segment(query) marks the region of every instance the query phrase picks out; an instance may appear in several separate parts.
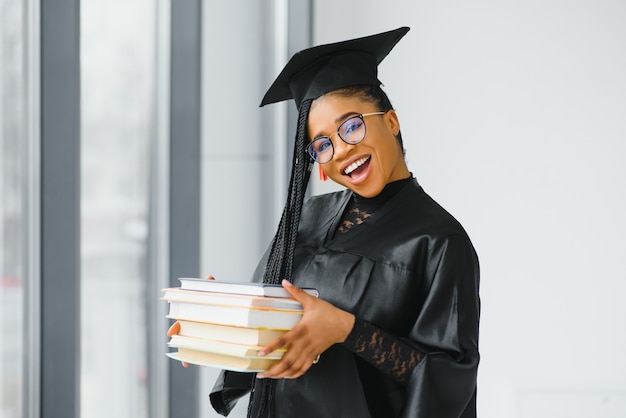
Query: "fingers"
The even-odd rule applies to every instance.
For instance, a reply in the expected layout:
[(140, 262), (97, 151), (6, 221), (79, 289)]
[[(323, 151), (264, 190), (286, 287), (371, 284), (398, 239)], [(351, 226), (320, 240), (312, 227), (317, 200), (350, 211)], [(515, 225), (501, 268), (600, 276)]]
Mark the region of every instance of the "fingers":
[(302, 304), (306, 309), (307, 304), (313, 300), (317, 300), (317, 298), (302, 290), (302, 289), (285, 279), (283, 279), (281, 284), (285, 289), (291, 296), (293, 298)]
[(297, 378), (305, 374), (312, 365), (315, 364), (318, 356), (302, 355), (298, 356), (289, 356), (287, 352), (283, 357), (280, 362), (276, 364), (266, 371), (261, 373), (257, 373), (257, 378), (269, 378), (278, 379), (282, 378), (293, 379)]
[[(167, 332), (167, 336), (171, 337), (172, 336), (179, 333), (180, 331), (180, 323), (177, 321), (171, 325)], [(189, 367), (189, 364), (185, 362), (181, 361), (182, 366), (186, 368)]]
[(283, 348), (286, 348), (288, 344), (285, 338), (286, 334), (285, 335), (278, 338), (271, 342), (260, 350), (257, 354), (259, 356), (264, 356), (267, 354), (271, 353), (276, 350)]
[(212, 275), (210, 275), (206, 277), (206, 280), (215, 280), (215, 277)]
[(175, 323), (171, 325), (167, 332), (167, 336), (171, 337), (171, 336), (179, 333), (180, 331), (180, 324), (177, 320)]
[(273, 379), (286, 378), (293, 379), (301, 376), (313, 365), (315, 360), (320, 349), (316, 348), (316, 344), (306, 335), (306, 330), (298, 327), (294, 329), (273, 341), (257, 353), (262, 356), (282, 348), (287, 349), (279, 362), (266, 371), (257, 374), (257, 378), (275, 378)]

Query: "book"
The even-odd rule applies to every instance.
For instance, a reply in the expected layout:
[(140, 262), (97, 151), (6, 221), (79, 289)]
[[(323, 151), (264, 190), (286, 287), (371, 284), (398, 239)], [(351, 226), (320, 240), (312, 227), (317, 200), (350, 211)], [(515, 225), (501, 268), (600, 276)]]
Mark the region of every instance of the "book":
[(280, 360), (275, 358), (255, 357), (240, 357), (208, 352), (194, 350), (180, 347), (177, 352), (166, 353), (167, 356), (173, 359), (197, 365), (213, 367), (226, 370), (245, 372), (258, 372), (266, 370), (278, 362)]
[(233, 326), (257, 328), (263, 328), (285, 330), (292, 329), (302, 317), (303, 312), (295, 310), (282, 310), (266, 308), (246, 307), (215, 305), (199, 303), (193, 303), (169, 301), (169, 309), (168, 318)]
[[(167, 345), (171, 347), (192, 349), (198, 351), (202, 351), (239, 357), (260, 357), (256, 354), (262, 349), (262, 346), (252, 345), (237, 344), (229, 342), (224, 342), (201, 338), (188, 337), (179, 335), (173, 335)], [(280, 349), (268, 354), (262, 358), (280, 359), (286, 350)]]
[(180, 328), (178, 335), (191, 337), (208, 339), (218, 341), (222, 341), (240, 344), (265, 346), (288, 331), (280, 330), (256, 328), (236, 327), (216, 324), (179, 320)]
[[(188, 290), (205, 291), (223, 293), (227, 293), (284, 298), (291, 298), (291, 296), (281, 285), (275, 284), (271, 284), (244, 282), (236, 282), (215, 280), (211, 280), (196, 278), (179, 278), (181, 289)], [(301, 289), (318, 298), (320, 293), (314, 288), (303, 288)]]
[(201, 291), (185, 290), (178, 288), (163, 288), (164, 296), (160, 299), (170, 301), (196, 303), (203, 303), (217, 305), (247, 307), (260, 307), (301, 311), (303, 310), (302, 305), (294, 299), (290, 298), (280, 298), (259, 296)]

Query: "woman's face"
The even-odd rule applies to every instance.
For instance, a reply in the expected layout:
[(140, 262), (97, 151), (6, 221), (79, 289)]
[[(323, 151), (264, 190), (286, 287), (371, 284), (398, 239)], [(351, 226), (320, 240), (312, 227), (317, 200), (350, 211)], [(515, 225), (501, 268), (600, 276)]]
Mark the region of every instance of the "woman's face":
[(382, 115), (365, 116), (366, 135), (360, 143), (353, 145), (346, 143), (336, 134), (340, 124), (352, 116), (379, 111), (374, 104), (360, 98), (343, 96), (329, 93), (313, 101), (308, 118), (308, 135), (311, 140), (320, 136), (331, 137), (334, 148), (334, 154), (331, 161), (321, 165), (324, 172), (334, 181), (350, 189), (359, 195), (368, 198), (377, 196), (388, 183), (410, 177), (410, 173), (405, 163), (401, 148), (396, 137), (400, 127), (396, 113), (391, 110)]

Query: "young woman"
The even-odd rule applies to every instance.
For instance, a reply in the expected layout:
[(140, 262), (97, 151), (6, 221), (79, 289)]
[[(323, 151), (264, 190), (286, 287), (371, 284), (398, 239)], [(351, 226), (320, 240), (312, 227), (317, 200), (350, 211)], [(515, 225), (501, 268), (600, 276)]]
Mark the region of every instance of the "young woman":
[[(252, 278), (256, 281), (280, 283), (304, 306), (303, 318), (294, 329), (262, 349), (261, 355), (282, 347), (288, 348), (280, 362), (261, 374), (223, 372), (210, 395), (215, 410), (226, 416), (239, 398), (250, 393), (249, 416), (258, 417), (406, 417), (421, 418), (476, 417), (476, 376), (478, 364), (479, 288), (478, 258), (462, 226), (423, 190), (405, 164), (399, 119), (377, 78), (377, 66), (409, 28), (402, 28), (373, 36), (310, 48), (295, 55), (269, 90), (262, 104), (294, 98), (300, 114), (289, 197), (275, 238)], [(327, 177), (347, 188), (343, 191), (312, 197), (303, 204), (305, 190), (313, 162), (317, 162)], [(319, 299), (304, 293), (299, 287), (313, 287), (319, 289)]]

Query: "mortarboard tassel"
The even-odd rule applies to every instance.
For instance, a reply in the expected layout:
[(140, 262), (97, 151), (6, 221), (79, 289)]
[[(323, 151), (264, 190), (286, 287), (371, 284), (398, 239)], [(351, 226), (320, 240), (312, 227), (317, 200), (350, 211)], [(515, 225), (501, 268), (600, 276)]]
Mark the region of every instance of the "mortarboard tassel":
[(324, 171), (321, 165), (318, 164), (319, 174), (320, 180), (323, 181), (327, 181), (328, 179), (328, 177)]

